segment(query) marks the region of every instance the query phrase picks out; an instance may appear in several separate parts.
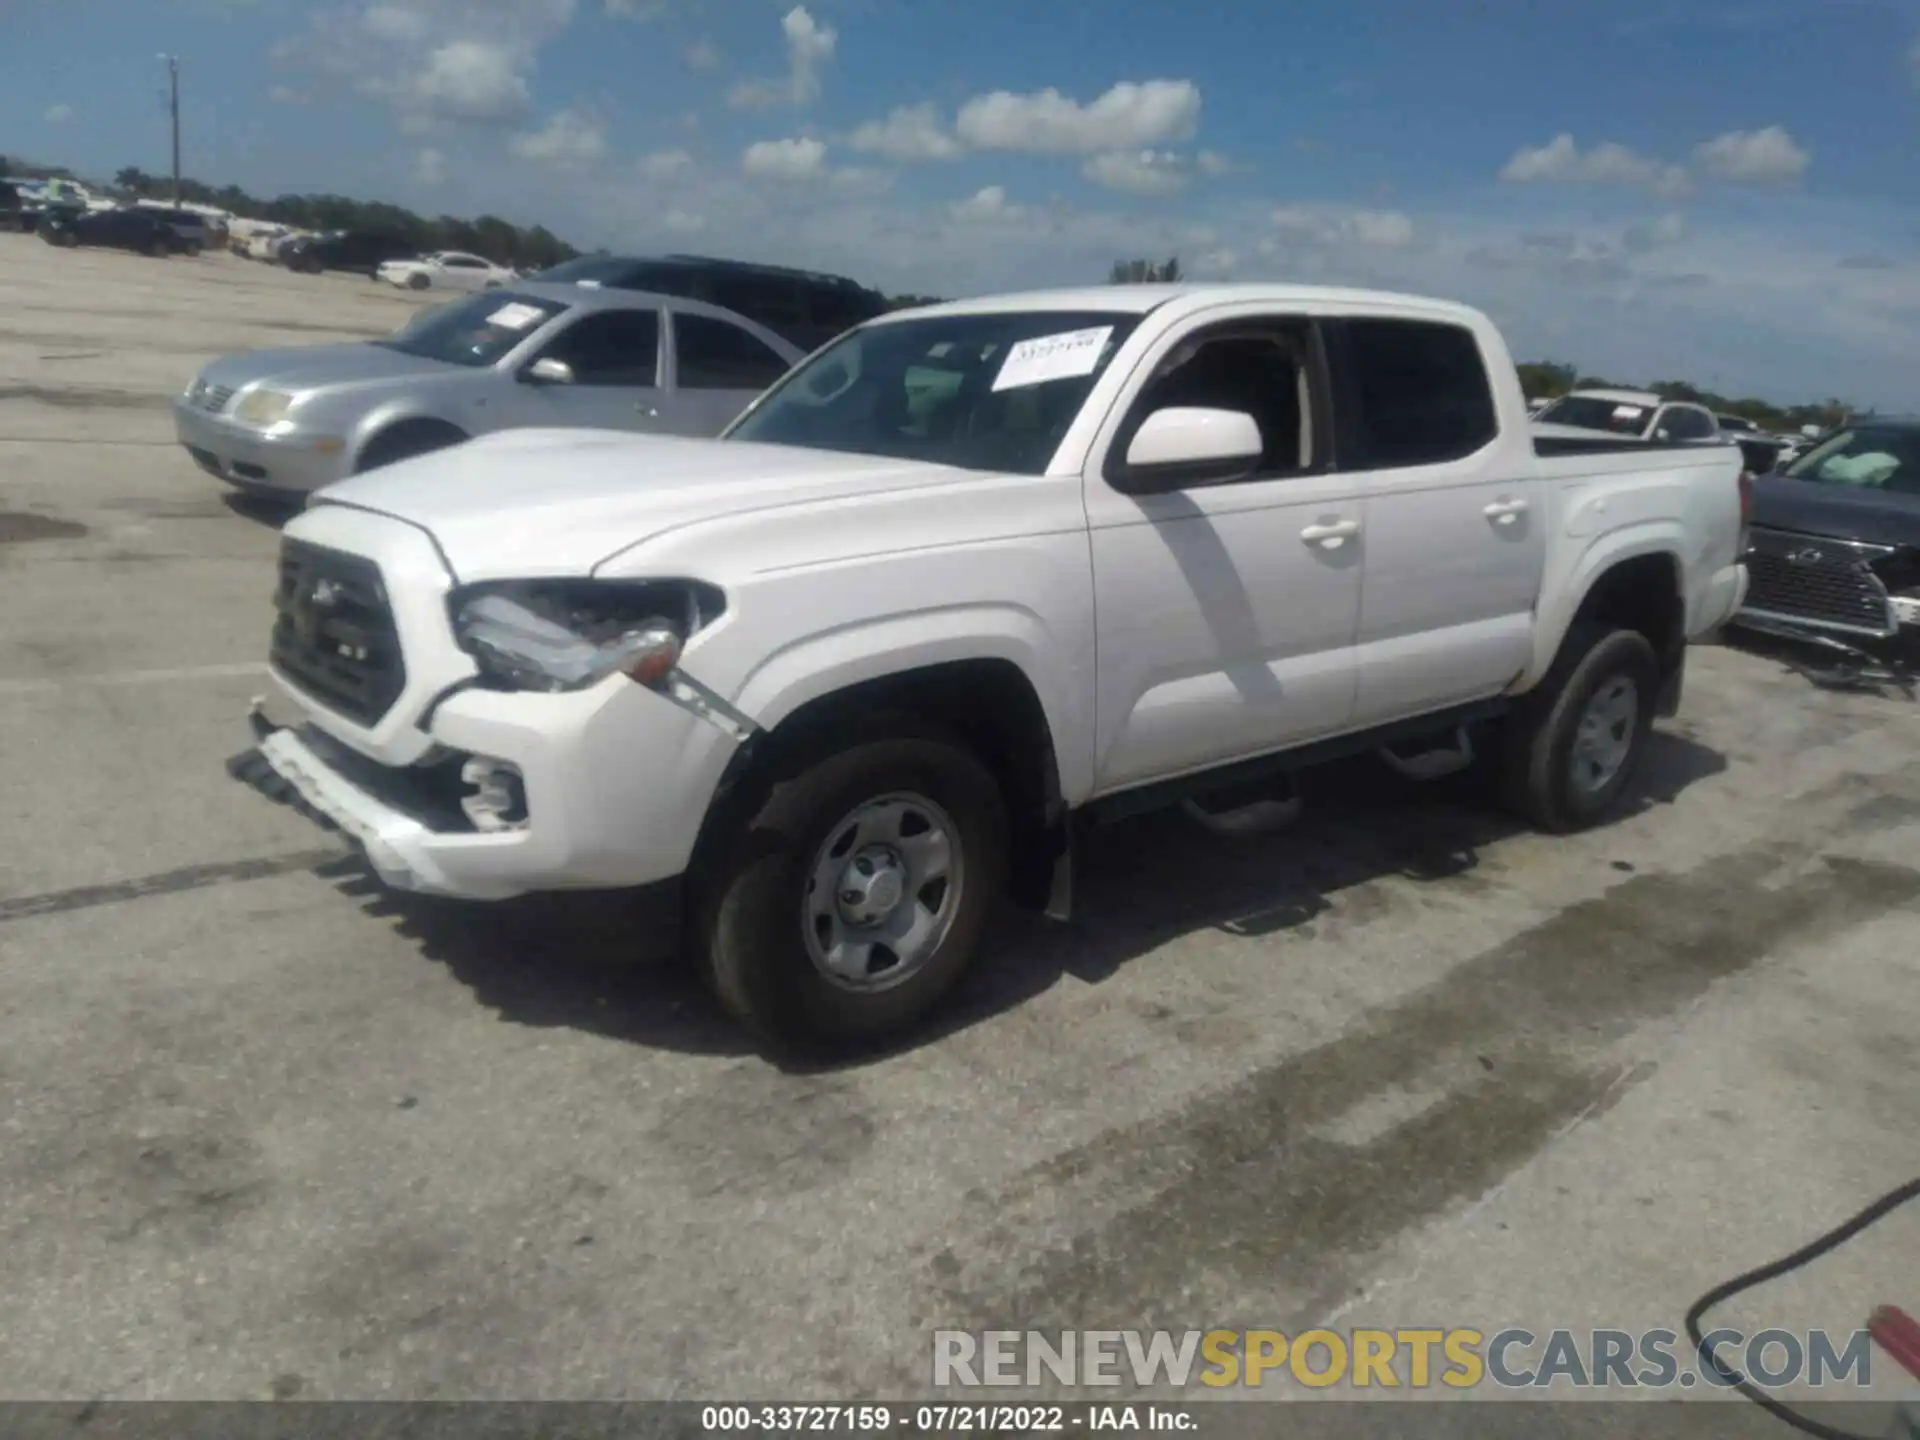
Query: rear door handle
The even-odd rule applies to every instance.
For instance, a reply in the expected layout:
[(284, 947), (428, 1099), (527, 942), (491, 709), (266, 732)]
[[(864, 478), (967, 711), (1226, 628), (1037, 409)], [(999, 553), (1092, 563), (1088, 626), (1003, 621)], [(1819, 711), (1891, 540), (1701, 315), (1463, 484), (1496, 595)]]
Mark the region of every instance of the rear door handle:
[(1526, 500), (1513, 500), (1493, 502), (1484, 507), (1483, 514), (1497, 524), (1510, 525), (1529, 508)]
[(1358, 534), (1361, 528), (1359, 522), (1350, 520), (1332, 523), (1308, 525), (1300, 533), (1302, 541), (1329, 550), (1338, 549), (1349, 538)]

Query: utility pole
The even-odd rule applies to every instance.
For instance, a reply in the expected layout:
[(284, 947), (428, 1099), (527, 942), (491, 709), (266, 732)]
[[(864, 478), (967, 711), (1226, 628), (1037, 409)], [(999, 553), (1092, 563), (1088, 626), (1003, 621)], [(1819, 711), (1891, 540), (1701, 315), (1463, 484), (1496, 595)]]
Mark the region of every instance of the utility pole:
[(174, 209), (178, 210), (182, 202), (181, 189), (180, 135), (179, 108), (179, 70), (177, 57), (163, 53), (160, 57), (166, 61), (169, 69), (170, 89), (171, 148)]

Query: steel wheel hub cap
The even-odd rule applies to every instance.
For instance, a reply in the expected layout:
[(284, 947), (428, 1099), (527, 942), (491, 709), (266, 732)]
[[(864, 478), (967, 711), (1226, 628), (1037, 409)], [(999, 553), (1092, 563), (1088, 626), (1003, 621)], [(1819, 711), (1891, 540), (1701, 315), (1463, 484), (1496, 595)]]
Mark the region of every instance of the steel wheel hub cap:
[(861, 804), (834, 826), (813, 858), (808, 873), (801, 920), (808, 953), (822, 977), (839, 988), (871, 992), (900, 984), (924, 967), (947, 936), (960, 903), (963, 869), (956, 828), (944, 809), (918, 794), (893, 794)]
[(1589, 700), (1578, 723), (1571, 755), (1572, 783), (1583, 792), (1592, 793), (1604, 788), (1618, 775), (1632, 749), (1638, 718), (1638, 691), (1633, 679), (1618, 675), (1600, 686)]

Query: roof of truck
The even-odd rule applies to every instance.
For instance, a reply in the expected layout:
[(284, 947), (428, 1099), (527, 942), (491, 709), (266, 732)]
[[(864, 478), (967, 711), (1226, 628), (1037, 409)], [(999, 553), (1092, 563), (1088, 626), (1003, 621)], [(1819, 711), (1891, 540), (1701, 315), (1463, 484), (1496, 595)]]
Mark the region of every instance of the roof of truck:
[(1480, 319), (1480, 313), (1470, 307), (1430, 297), (1381, 291), (1278, 283), (1177, 283), (1115, 284), (1013, 293), (942, 302), (880, 318), (879, 324), (898, 316), (940, 314), (956, 315), (1043, 310), (1144, 314), (1172, 301), (1227, 303), (1245, 301), (1304, 307), (1328, 304), (1359, 304), (1382, 305), (1469, 320)]

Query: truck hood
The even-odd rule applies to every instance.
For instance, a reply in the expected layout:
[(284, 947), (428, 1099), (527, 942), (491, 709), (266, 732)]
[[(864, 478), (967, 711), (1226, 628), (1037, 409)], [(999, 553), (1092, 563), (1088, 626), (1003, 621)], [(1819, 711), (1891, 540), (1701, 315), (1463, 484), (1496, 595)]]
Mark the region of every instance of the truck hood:
[(649, 436), (580, 429), (519, 429), (499, 432), (323, 488), (310, 503), (348, 505), (402, 520), (432, 534), (459, 581), (582, 575), (621, 552), (682, 526), (869, 494), (962, 485), (985, 478), (966, 471), (917, 461), (741, 442)]
[(371, 343), (348, 343), (243, 352), (216, 360), (200, 373), (208, 384), (236, 388), (262, 381), (278, 389), (298, 390), (427, 375), (446, 376), (457, 368)]
[(1777, 473), (1760, 476), (1754, 483), (1752, 523), (1763, 527), (1860, 542), (1920, 547), (1920, 495), (1791, 479)]

